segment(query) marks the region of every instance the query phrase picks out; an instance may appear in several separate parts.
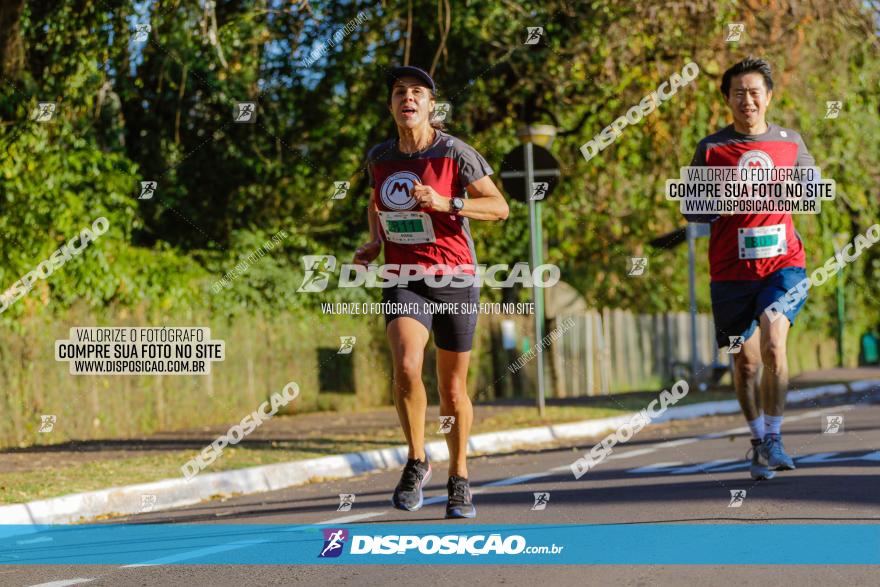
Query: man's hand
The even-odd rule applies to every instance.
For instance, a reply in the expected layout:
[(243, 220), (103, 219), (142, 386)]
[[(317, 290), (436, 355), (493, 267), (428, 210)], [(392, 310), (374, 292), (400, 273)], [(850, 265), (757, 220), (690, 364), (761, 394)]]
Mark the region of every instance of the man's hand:
[(354, 256), (353, 263), (366, 266), (371, 262), (377, 258), (381, 250), (382, 240), (375, 240), (365, 244), (357, 249)]
[(439, 212), (451, 212), (451, 199), (440, 195), (430, 186), (415, 182), (410, 194), (417, 200), (421, 209), (426, 210), (431, 210)]

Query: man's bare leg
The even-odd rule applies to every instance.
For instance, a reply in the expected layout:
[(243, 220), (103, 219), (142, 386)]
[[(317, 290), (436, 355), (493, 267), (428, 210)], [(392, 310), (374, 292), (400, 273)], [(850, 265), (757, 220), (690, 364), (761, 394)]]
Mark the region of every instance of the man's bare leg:
[[(739, 353), (734, 354), (734, 373), (733, 377), (736, 394), (743, 413), (747, 421), (751, 423), (759, 419), (762, 413), (761, 408), (762, 404), (758, 388), (759, 373), (761, 368), (760, 337), (760, 328), (756, 330), (743, 344)], [(763, 438), (763, 430), (758, 434), (752, 434), (756, 438)]]
[[(760, 347), (761, 357), (764, 367), (761, 379), (761, 402), (764, 407), (766, 416), (782, 418), (784, 410), (789, 381), (786, 349), (787, 337), (790, 327), (788, 319), (783, 316), (771, 322), (766, 314), (762, 314), (760, 320)], [(779, 433), (778, 427), (774, 432)]]
[(761, 387), (761, 397), (765, 407), (765, 440), (761, 450), (767, 459), (769, 468), (777, 470), (791, 470), (795, 468), (793, 460), (785, 451), (781, 439), (781, 428), (788, 386), (788, 370), (786, 348), (787, 337), (790, 326), (788, 319), (781, 317), (772, 322), (765, 313), (760, 318), (761, 330), (761, 353), (764, 365)]

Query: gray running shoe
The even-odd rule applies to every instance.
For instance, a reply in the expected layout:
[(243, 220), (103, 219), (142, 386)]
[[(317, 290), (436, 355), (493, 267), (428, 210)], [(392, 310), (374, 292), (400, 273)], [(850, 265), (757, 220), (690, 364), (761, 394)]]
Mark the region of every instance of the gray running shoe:
[(392, 505), (397, 509), (412, 511), (419, 510), (423, 505), (423, 489), (431, 477), (431, 467), (429, 463), (416, 459), (409, 459), (402, 473), (400, 481), (397, 486), (392, 497)]
[(474, 518), (476, 515), (476, 509), (474, 505), (468, 479), (454, 475), (449, 478), (447, 485), (448, 495), (448, 500), (446, 508), (446, 518)]
[(762, 445), (762, 441), (757, 439), (751, 439), (752, 447), (749, 452), (751, 456), (750, 458), (748, 453), (746, 459), (751, 458), (750, 472), (751, 478), (755, 480), (768, 480), (773, 478), (776, 474), (769, 467), (766, 458), (763, 457), (760, 449)]
[(762, 453), (762, 455), (767, 461), (770, 468), (778, 471), (783, 470), (793, 470), (796, 468), (791, 457), (785, 453), (783, 444), (780, 436), (775, 434), (770, 434), (765, 436), (764, 442), (758, 450)]

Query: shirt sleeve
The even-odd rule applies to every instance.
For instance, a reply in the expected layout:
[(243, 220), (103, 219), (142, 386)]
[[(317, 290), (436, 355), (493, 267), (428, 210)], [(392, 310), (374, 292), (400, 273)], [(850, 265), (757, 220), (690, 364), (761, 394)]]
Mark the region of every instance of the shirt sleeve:
[(465, 188), (474, 182), (486, 176), (495, 173), (488, 162), (474, 149), (468, 145), (464, 145), (456, 154), (456, 159), (461, 187)]
[[(705, 143), (701, 141), (698, 145), (694, 155), (690, 163), (691, 167), (707, 166), (706, 151)], [(682, 214), (688, 222), (699, 223), (710, 223), (721, 217), (717, 214)]]
[(690, 163), (690, 166), (707, 166), (705, 144), (702, 142), (700, 142)]
[(796, 165), (799, 167), (814, 167), (816, 166), (814, 157), (809, 152), (801, 136), (797, 135), (797, 146), (798, 148)]

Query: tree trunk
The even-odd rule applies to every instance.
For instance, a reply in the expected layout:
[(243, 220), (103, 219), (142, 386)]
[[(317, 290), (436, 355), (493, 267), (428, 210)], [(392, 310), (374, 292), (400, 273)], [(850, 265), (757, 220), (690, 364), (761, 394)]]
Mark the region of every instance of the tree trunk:
[(24, 65), (24, 47), (20, 27), (21, 18), (26, 0), (4, 0), (0, 5), (0, 75), (13, 79), (17, 77)]

